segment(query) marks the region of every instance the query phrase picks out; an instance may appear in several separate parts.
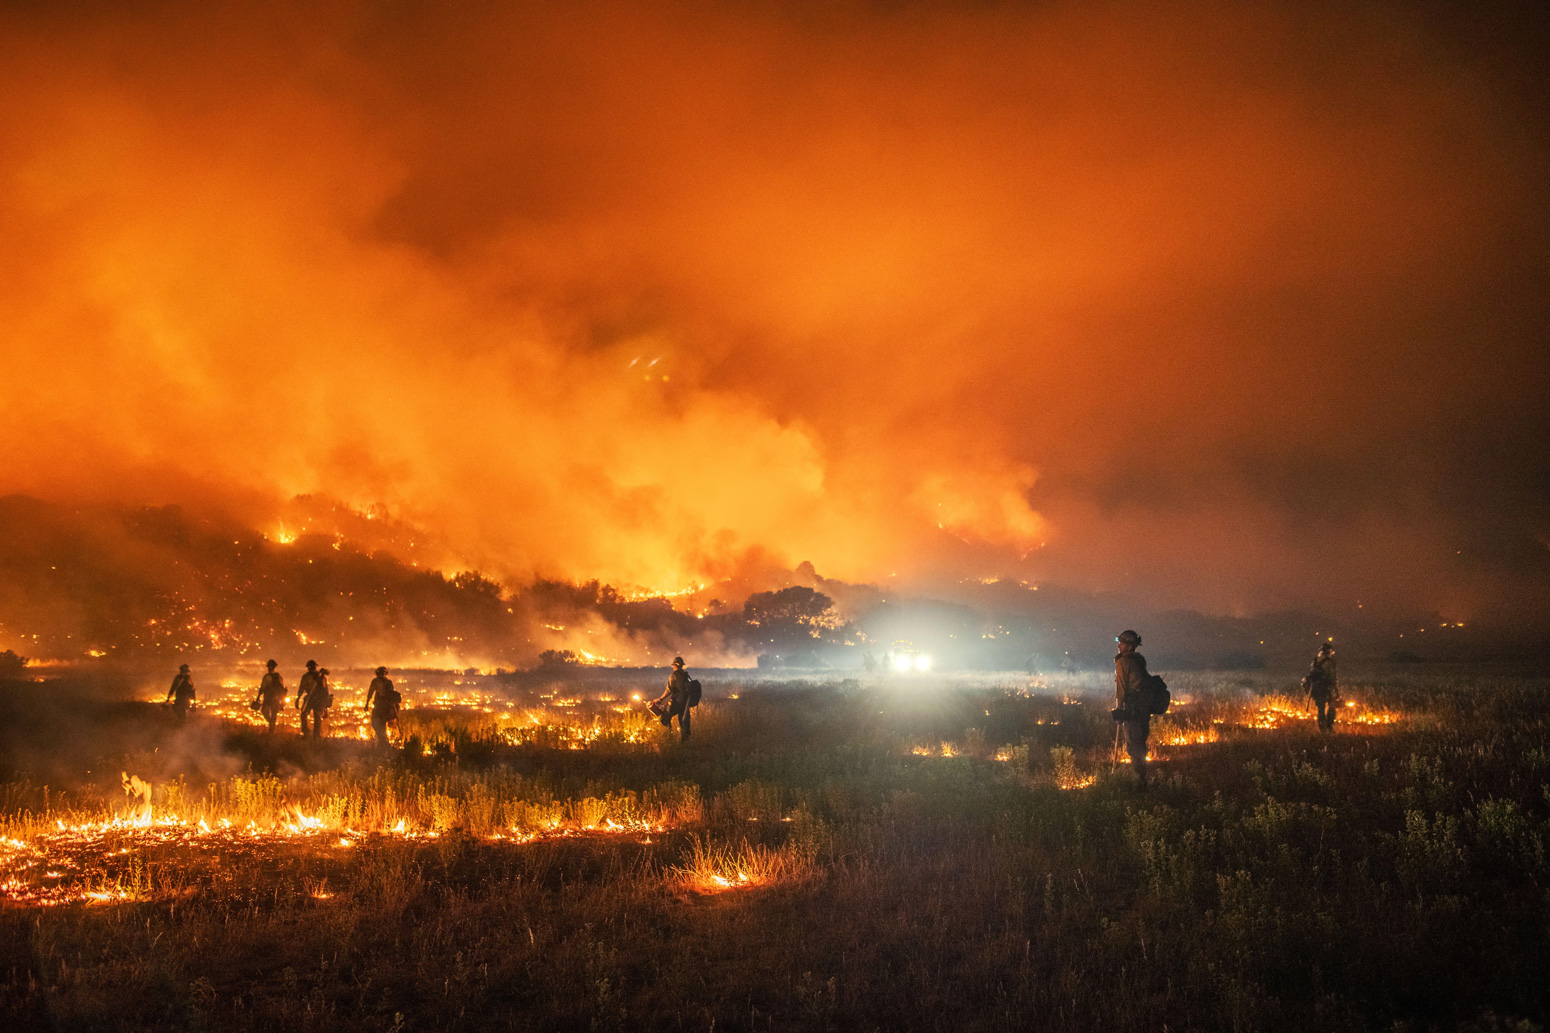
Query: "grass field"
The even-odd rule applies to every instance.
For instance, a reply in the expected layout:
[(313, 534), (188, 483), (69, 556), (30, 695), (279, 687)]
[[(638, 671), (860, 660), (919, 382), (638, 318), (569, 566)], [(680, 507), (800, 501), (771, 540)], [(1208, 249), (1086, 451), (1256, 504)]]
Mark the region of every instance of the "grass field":
[[(4, 1028), (294, 1030), (618, 1029), (719, 1030), (1163, 1030), (1536, 1030), (1550, 1012), (1550, 870), (1546, 861), (1550, 740), (1545, 679), (1442, 670), (1373, 673), (1352, 683), (1336, 734), (1319, 735), (1292, 676), (1181, 675), (1169, 679), (1181, 704), (1154, 728), (1155, 785), (1143, 794), (1115, 756), (1104, 676), (711, 684), (687, 745), (628, 715), (577, 718), (586, 734), (524, 729), (450, 707), (406, 721), (407, 747), (384, 755), (356, 740), (310, 745), (214, 720), (176, 731), (142, 704), (99, 714), (101, 751), (66, 781), (49, 750), (13, 759), (0, 793)], [(154, 785), (148, 819), (119, 788), (121, 769)]]

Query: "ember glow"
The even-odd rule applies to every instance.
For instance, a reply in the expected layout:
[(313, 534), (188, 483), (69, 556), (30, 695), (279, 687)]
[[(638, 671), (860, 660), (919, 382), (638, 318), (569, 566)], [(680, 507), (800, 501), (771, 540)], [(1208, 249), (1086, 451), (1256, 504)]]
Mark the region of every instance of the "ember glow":
[(732, 847), (715, 848), (696, 837), (689, 862), (677, 872), (684, 886), (693, 892), (702, 895), (711, 895), (766, 886), (799, 873), (804, 866), (802, 860), (790, 851), (779, 851), (743, 843)]

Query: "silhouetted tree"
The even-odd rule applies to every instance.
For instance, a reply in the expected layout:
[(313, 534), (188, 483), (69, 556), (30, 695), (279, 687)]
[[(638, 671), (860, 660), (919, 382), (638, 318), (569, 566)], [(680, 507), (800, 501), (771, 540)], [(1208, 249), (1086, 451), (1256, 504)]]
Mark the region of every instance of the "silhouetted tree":
[(778, 650), (808, 648), (837, 639), (843, 625), (828, 596), (804, 586), (793, 586), (778, 591), (754, 593), (745, 603), (743, 617), (753, 641)]
[(551, 668), (575, 667), (581, 663), (581, 658), (575, 651), (567, 650), (548, 649), (543, 651), (539, 654), (540, 667)]

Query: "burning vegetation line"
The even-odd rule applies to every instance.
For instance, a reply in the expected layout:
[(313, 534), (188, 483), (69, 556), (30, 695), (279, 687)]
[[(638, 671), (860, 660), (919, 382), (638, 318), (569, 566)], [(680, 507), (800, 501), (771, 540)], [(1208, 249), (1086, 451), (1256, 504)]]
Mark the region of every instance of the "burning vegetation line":
[[(1174, 700), (1169, 713), (1152, 718), (1149, 760), (1168, 760), (1171, 749), (1213, 745), (1226, 740), (1265, 731), (1315, 725), (1316, 711), (1307, 696), (1268, 692), (1248, 698), (1217, 693), (1204, 693), (1197, 699), (1182, 695)], [(914, 757), (931, 758), (984, 757), (1016, 767), (1028, 764), (1029, 740), (1018, 746), (999, 746), (992, 753), (984, 748), (983, 731), (970, 728), (961, 742), (942, 740), (910, 743), (907, 751)], [(1359, 728), (1372, 732), (1413, 720), (1418, 715), (1370, 702), (1361, 687), (1355, 689), (1359, 697), (1342, 700), (1335, 730)], [(1049, 779), (1060, 789), (1084, 788), (1097, 782), (1097, 775), (1078, 771), (1072, 748), (1059, 746), (1051, 749), (1054, 771)], [(1026, 686), (1007, 689), (1008, 697), (1029, 699), (1037, 689), (1053, 690), (1045, 679), (1034, 679)], [(1131, 764), (1123, 749), (1103, 750), (1102, 764)], [(1058, 698), (1062, 707), (1082, 706), (1094, 701), (1067, 693)], [(1061, 719), (1041, 714), (1032, 721), (1037, 726), (1059, 726)]]
[[(563, 695), (556, 692), (540, 693), (521, 701), (482, 687), (470, 678), (439, 678), (418, 674), (399, 678), (397, 686), (405, 698), (395, 723), (398, 742), (417, 735), (425, 749), (462, 737), (488, 737), (519, 745), (530, 744), (552, 748), (583, 749), (595, 743), (638, 745), (652, 740), (652, 718), (643, 708), (606, 691), (574, 689)], [(194, 712), (255, 729), (265, 729), (266, 721), (253, 706), (255, 689), (236, 677), (224, 677), (216, 688), (204, 690)], [(330, 682), (335, 701), (327, 716), (328, 737), (365, 740), (372, 739), (369, 710), (364, 705), (366, 686), (344, 674)], [(294, 707), (281, 711), (279, 730), (294, 733), (296, 720)], [(162, 700), (158, 692), (149, 702)]]
[(152, 852), (182, 849), (204, 856), (247, 852), (265, 855), (292, 848), (318, 853), (348, 851), (369, 836), (428, 842), (454, 830), (491, 843), (520, 844), (567, 837), (658, 835), (704, 817), (697, 787), (667, 782), (640, 793), (625, 791), (558, 800), (535, 781), (509, 776), (414, 778), (377, 775), (359, 780), (333, 771), (300, 787), (311, 802), (305, 805), (284, 799), (285, 787), (274, 778), (232, 779), (211, 786), (204, 804), (190, 807), (172, 785), (160, 794), (179, 802), (160, 814), (153, 809), (154, 787), (133, 775), (123, 777), (130, 804), (123, 813), (93, 817), (72, 813), (22, 816), (8, 823), (0, 840), (0, 897), (20, 904), (45, 905), (148, 899), (159, 893), (143, 876), (141, 858)]

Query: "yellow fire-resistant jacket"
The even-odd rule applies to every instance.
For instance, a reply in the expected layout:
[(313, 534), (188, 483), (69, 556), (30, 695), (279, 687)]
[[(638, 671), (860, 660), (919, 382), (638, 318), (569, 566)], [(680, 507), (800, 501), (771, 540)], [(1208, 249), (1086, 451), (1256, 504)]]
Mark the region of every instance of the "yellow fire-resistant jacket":
[(1147, 690), (1149, 676), (1144, 657), (1138, 652), (1120, 652), (1115, 658), (1116, 706), (1120, 709), (1143, 716), (1149, 712)]

